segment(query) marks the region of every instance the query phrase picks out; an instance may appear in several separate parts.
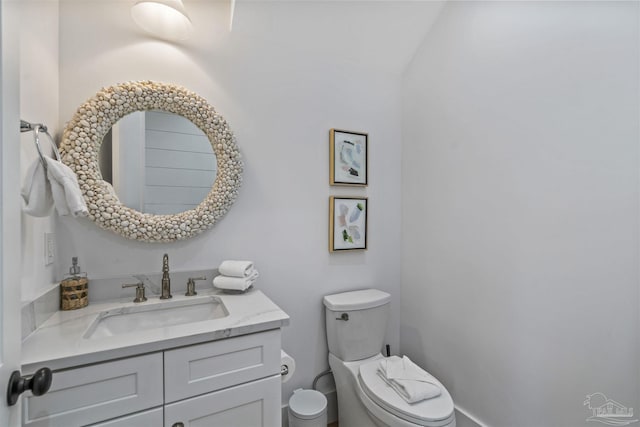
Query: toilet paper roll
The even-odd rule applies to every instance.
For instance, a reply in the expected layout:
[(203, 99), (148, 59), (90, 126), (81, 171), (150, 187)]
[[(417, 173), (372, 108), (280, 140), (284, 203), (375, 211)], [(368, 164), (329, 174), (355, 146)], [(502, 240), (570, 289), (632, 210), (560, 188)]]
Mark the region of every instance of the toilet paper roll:
[(282, 382), (285, 383), (290, 380), (292, 376), (295, 371), (295, 360), (283, 350), (281, 350), (281, 374)]

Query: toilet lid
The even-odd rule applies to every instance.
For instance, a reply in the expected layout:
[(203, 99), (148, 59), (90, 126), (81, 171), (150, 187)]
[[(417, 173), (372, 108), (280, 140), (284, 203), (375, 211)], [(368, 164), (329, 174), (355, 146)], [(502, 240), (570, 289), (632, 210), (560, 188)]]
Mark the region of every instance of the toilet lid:
[(377, 373), (379, 364), (381, 359), (360, 365), (359, 373), (359, 379), (363, 389), (367, 396), (376, 403), (388, 411), (401, 418), (417, 424), (444, 420), (452, 416), (454, 409), (453, 401), (450, 395), (446, 389), (440, 382), (436, 380), (437, 384), (441, 387), (442, 391), (441, 395), (434, 398), (411, 404), (407, 403), (396, 391), (382, 380)]

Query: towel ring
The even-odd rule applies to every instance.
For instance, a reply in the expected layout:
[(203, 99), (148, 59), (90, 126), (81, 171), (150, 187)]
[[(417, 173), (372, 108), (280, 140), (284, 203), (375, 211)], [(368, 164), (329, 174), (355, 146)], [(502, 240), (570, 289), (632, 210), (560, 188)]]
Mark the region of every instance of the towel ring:
[(48, 137), (54, 153), (56, 160), (61, 161), (61, 156), (53, 138), (49, 133), (47, 126), (39, 123), (35, 124), (22, 120), (20, 122), (20, 132), (22, 133), (32, 131), (34, 132), (34, 143), (35, 145), (42, 164), (45, 169), (48, 168), (40, 145), (39, 138), (39, 133), (42, 132)]

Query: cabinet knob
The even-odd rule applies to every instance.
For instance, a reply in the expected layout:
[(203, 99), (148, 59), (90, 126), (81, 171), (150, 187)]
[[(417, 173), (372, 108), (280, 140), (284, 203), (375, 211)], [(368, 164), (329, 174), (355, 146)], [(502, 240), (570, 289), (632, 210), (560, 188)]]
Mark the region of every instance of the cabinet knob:
[(16, 404), (20, 394), (27, 390), (31, 390), (34, 396), (39, 396), (45, 394), (50, 388), (52, 381), (52, 371), (48, 368), (44, 367), (36, 371), (32, 377), (21, 376), (20, 371), (15, 371), (11, 374), (7, 390), (7, 402), (8, 406), (12, 406)]
[(171, 426), (174, 427), (184, 427), (184, 423), (180, 422), (176, 422), (178, 423), (175, 423)]

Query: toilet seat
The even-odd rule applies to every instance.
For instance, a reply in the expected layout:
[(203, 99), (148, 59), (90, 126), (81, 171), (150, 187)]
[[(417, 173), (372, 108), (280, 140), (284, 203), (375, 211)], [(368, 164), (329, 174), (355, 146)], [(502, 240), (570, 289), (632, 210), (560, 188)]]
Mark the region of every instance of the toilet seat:
[(454, 405), (451, 396), (443, 385), (436, 380), (443, 392), (440, 396), (413, 404), (409, 404), (394, 390), (383, 381), (377, 374), (380, 359), (362, 364), (359, 368), (358, 383), (366, 396), (383, 409), (404, 420), (419, 426), (446, 426), (454, 419)]

